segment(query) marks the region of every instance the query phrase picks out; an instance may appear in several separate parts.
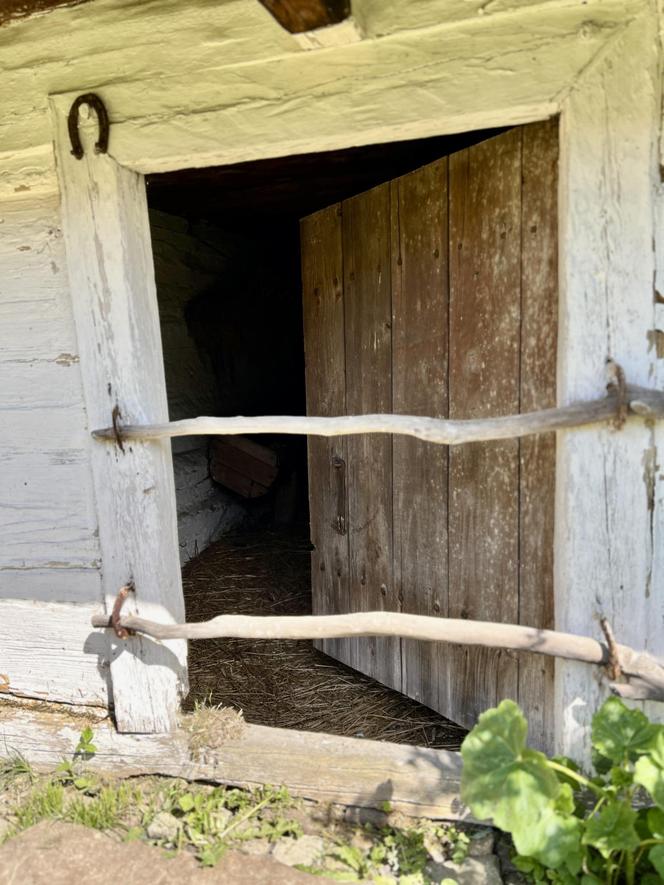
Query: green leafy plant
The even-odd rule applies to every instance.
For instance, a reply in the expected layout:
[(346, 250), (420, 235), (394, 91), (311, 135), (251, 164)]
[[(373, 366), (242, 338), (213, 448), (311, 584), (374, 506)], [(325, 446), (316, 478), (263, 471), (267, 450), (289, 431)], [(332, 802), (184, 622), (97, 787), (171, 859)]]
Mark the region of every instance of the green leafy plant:
[(31, 783), (36, 779), (36, 775), (30, 763), (19, 753), (15, 753), (8, 758), (0, 760), (0, 792), (6, 789), (17, 780), (23, 778), (27, 780)]
[[(177, 830), (172, 839), (155, 841), (167, 842), (177, 850), (190, 846), (203, 866), (214, 866), (232, 842), (242, 842), (254, 839), (265, 839), (272, 843), (284, 835), (299, 836), (302, 832), (300, 825), (286, 815), (293, 802), (286, 789), (267, 786), (251, 791), (220, 787), (205, 791), (193, 789), (183, 789), (175, 783), (146, 814), (144, 823), (148, 824), (159, 811), (167, 810), (177, 822)], [(130, 838), (135, 838), (137, 834), (133, 831)]]
[(87, 725), (81, 732), (74, 752), (74, 756), (88, 758), (96, 754), (97, 748), (93, 742), (94, 734), (91, 728)]
[[(433, 881), (428, 872), (432, 852), (454, 862), (461, 863), (467, 857), (470, 840), (467, 834), (451, 825), (422, 820), (417, 826), (406, 828), (387, 826), (375, 827), (367, 824), (364, 831), (372, 843), (368, 849), (338, 840), (336, 845), (328, 852), (328, 856), (344, 865), (348, 871), (314, 870), (306, 867), (307, 872), (319, 872), (329, 878), (344, 881), (370, 881), (378, 885), (393, 885), (398, 882), (402, 885), (430, 885)], [(455, 885), (454, 880), (443, 880), (448, 885)]]
[(71, 760), (65, 759), (56, 767), (56, 775), (63, 785), (71, 784), (78, 790), (85, 792), (95, 792), (97, 786), (96, 781), (91, 775), (82, 773), (78, 764), (80, 760), (88, 760), (97, 753), (97, 748), (92, 742), (94, 735), (92, 730), (89, 726), (84, 728), (81, 732)]
[(574, 762), (565, 758), (550, 758), (526, 746), (527, 722), (517, 704), (508, 700), (485, 712), (463, 743), (462, 798), (477, 818), (491, 819), (495, 826), (511, 834), (516, 851), (515, 866), (537, 882), (591, 885), (599, 883), (632, 885), (637, 882), (647, 885), (664, 882), (664, 727), (652, 724), (641, 711), (629, 709), (618, 697), (607, 700), (593, 718), (591, 738), (595, 776), (586, 776)]

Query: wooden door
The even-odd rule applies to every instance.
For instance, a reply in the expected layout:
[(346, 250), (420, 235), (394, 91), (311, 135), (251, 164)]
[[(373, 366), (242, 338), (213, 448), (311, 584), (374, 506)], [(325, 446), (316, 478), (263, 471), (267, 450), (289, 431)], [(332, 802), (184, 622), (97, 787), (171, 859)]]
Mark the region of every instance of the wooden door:
[[(309, 216), (301, 226), (307, 395), (308, 413), (318, 415), (390, 412), (461, 418), (492, 416), (555, 405), (557, 306), (557, 121), (516, 128)], [(552, 578), (555, 438), (551, 435), (446, 448), (403, 437), (371, 436), (309, 440), (309, 469), (314, 613), (380, 609), (550, 627), (554, 618)], [(544, 746), (551, 731), (553, 663), (531, 656), (393, 639), (365, 639), (322, 641), (323, 651), (470, 727), (482, 710), (507, 696), (517, 700), (528, 710), (533, 743)]]

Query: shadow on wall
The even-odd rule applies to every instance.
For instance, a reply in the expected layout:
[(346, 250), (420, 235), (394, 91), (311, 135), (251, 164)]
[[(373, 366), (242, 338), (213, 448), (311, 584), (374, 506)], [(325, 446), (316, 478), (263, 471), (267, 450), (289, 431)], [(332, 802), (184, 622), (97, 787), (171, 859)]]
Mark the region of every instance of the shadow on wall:
[[(152, 210), (150, 214), (170, 420), (208, 415), (303, 414), (305, 410), (304, 367), (299, 260), (299, 231), (296, 221), (233, 229)], [(173, 450), (181, 560), (183, 564), (224, 534), (258, 518), (269, 519), (274, 500), (248, 501), (211, 480), (209, 465), (209, 440), (202, 437), (173, 439)], [(279, 442), (280, 460), (298, 473), (295, 484), (306, 496), (306, 443), (303, 439)], [(258, 438), (269, 446), (275, 441)]]

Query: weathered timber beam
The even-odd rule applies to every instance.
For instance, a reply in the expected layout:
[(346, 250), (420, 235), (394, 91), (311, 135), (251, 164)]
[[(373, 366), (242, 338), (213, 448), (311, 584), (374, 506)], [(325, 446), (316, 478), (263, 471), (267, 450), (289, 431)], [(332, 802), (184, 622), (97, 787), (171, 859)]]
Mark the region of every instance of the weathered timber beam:
[[(202, 417), (149, 425), (127, 425), (94, 430), (92, 436), (100, 440), (144, 440), (193, 435), (285, 434), (327, 436), (355, 435), (364, 433), (395, 434), (415, 437), (433, 443), (447, 445), (521, 437), (558, 430), (602, 423), (620, 417), (621, 405), (616, 394), (610, 393), (601, 399), (522, 414), (472, 420), (451, 420), (405, 415), (376, 414), (332, 417), (299, 416), (217, 417)], [(654, 420), (664, 418), (664, 392), (628, 385), (625, 389), (626, 414)]]
[[(593, 638), (518, 625), (445, 618), (390, 612), (375, 611), (323, 616), (264, 616), (222, 615), (205, 622), (174, 624), (162, 624), (133, 615), (120, 616), (117, 626), (162, 640), (180, 638), (192, 640), (213, 638), (294, 639), (304, 640), (372, 636), (398, 636), (409, 639), (524, 651), (592, 664), (608, 666), (615, 657), (622, 674), (637, 679), (636, 683), (627, 687), (630, 698), (643, 696), (637, 692), (647, 690), (649, 699), (664, 700), (664, 667), (658, 658), (617, 643), (613, 649)], [(108, 615), (93, 615), (92, 622), (93, 627), (111, 627)], [(611, 687), (618, 694), (624, 693), (622, 684), (616, 683)]]
[(341, 22), (350, 15), (350, 0), (258, 0), (289, 33), (301, 33)]
[[(467, 819), (471, 816), (460, 800), (461, 755), (454, 752), (346, 737), (246, 724), (240, 736), (220, 742), (216, 734), (201, 758), (193, 758), (189, 745), (190, 716), (182, 716), (179, 728), (167, 734), (119, 734), (108, 721), (93, 724), (96, 753), (85, 762), (88, 769), (121, 777), (151, 774), (249, 787), (265, 784), (285, 785), (293, 795), (319, 801), (380, 811), (387, 801), (394, 810), (410, 815), (449, 819)], [(80, 736), (81, 719), (59, 711), (21, 710), (7, 706), (0, 716), (0, 758), (19, 754), (37, 768), (49, 770), (72, 755)]]
[(63, 6), (74, 6), (91, 1), (89, 0), (3, 0), (0, 4), (0, 26), (16, 19), (26, 17), (39, 12), (45, 12)]

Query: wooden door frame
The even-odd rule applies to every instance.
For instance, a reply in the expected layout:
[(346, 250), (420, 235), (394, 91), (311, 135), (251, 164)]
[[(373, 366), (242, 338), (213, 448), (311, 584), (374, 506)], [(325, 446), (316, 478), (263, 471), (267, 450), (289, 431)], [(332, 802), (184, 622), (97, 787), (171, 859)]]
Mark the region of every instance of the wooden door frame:
[[(287, 120), (274, 121), (273, 106), (248, 105), (241, 127), (232, 123), (243, 102), (229, 108), (165, 112), (123, 119), (123, 99), (145, 107), (146, 82), (133, 82), (102, 91), (112, 119), (109, 155), (87, 153), (81, 162), (71, 156), (65, 120), (77, 92), (51, 96), (63, 224), (90, 428), (108, 425), (113, 405), (119, 405), (124, 419), (160, 421), (166, 406), (143, 175), (194, 166), (222, 165), (245, 160), (525, 123), (560, 114), (559, 198), (560, 306), (558, 357), (558, 402), (562, 404), (604, 393), (604, 360), (610, 355), (623, 366), (630, 382), (649, 386), (657, 375), (656, 351), (649, 345), (655, 330), (654, 269), (655, 203), (658, 189), (659, 67), (656, 9), (647, 2), (635, 2), (621, 24), (606, 29), (606, 38), (588, 63), (579, 64), (574, 41), (598, 38), (588, 16), (605, 14), (595, 5), (513, 14), (491, 38), (495, 53), (511, 56), (519, 72), (498, 77), (483, 57), (482, 41), (465, 44), (467, 78), (453, 76), (432, 101), (423, 103), (420, 80), (406, 74), (396, 108), (408, 109), (405, 123), (395, 113), (394, 78), (376, 79), (372, 95), (375, 114), (366, 122), (366, 100), (337, 92), (334, 104), (290, 103)], [(609, 429), (570, 430), (557, 434), (555, 596), (557, 629), (600, 635), (596, 616), (604, 613), (615, 625), (620, 641), (663, 652), (659, 631), (664, 605), (655, 591), (664, 583), (664, 562), (652, 552), (664, 526), (661, 506), (656, 506), (654, 446), (663, 433), (633, 422), (618, 435)], [(148, 442), (122, 454), (99, 443), (92, 450), (107, 605), (125, 580), (142, 573), (152, 590), (139, 592), (138, 606), (158, 618), (177, 618), (183, 609), (175, 538), (176, 514), (169, 452)], [(170, 664), (164, 660), (164, 649), (135, 640), (111, 662), (116, 712), (126, 730), (161, 730), (174, 721), (186, 655), (181, 645), (169, 651)], [(583, 665), (564, 662), (556, 666), (556, 747), (577, 756), (586, 748), (590, 716), (604, 689)], [(381, 52), (380, 41), (332, 50), (352, 71), (354, 58)], [(164, 528), (163, 539), (147, 533), (134, 544), (137, 521)], [(106, 315), (102, 289), (106, 284), (122, 309)], [(524, 49), (524, 22), (530, 23), (529, 37), (541, 27), (540, 41)], [(201, 90), (222, 81), (224, 73), (210, 70)], [(532, 74), (539, 65), (556, 73), (555, 94), (550, 78)], [(566, 20), (566, 30), (547, 27), (547, 14)], [(317, 53), (308, 53), (290, 65), (311, 66)], [(138, 473), (117, 468), (140, 463)], [(454, 32), (440, 34), (443, 45)]]

